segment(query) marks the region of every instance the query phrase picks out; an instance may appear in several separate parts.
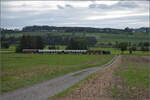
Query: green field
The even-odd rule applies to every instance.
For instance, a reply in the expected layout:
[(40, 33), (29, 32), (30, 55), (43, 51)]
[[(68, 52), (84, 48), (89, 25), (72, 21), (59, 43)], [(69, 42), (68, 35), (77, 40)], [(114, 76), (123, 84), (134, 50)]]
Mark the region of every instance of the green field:
[(10, 91), (11, 90), (22, 87), (26, 86), (39, 82), (53, 78), (67, 73), (70, 72), (85, 68), (101, 65), (106, 63), (112, 59), (113, 55), (94, 55), (68, 54), (44, 54), (29, 54), (5, 53), (1, 53), (1, 60), (0, 58), (1, 65), (1, 69), (2, 79), (1, 84), (0, 82), (2, 92)]
[[(149, 42), (149, 36), (150, 34), (146, 33), (137, 32), (132, 34), (126, 34), (122, 33), (118, 34), (110, 33), (89, 33), (85, 32), (87, 33), (75, 32), (77, 33), (74, 33), (74, 36), (92, 36), (97, 37), (95, 38), (99, 41), (98, 42), (97, 44), (102, 43), (109, 43), (107, 42), (115, 43), (116, 41), (121, 42), (129, 42), (134, 43), (145, 42)], [(31, 35), (35, 36), (36, 35), (43, 36), (48, 34), (53, 36), (54, 35), (61, 36), (66, 35), (71, 36), (73, 33), (69, 32), (53, 32), (45, 31), (47, 32), (42, 31), (44, 32), (36, 31), (38, 32), (24, 32), (9, 34), (6, 33), (6, 37), (21, 37), (23, 35)]]
[(116, 97), (116, 98), (120, 98), (128, 100), (135, 100), (137, 98), (141, 98), (141, 100), (147, 98), (148, 98), (148, 90), (150, 87), (150, 68), (149, 64), (150, 59), (149, 56), (123, 56), (121, 65), (118, 68), (114, 73), (115, 77), (116, 77), (115, 82), (116, 88), (113, 88), (111, 89), (112, 95)]
[[(107, 96), (113, 99), (110, 100), (149, 100), (150, 79), (150, 68), (149, 63), (150, 65), (150, 60), (149, 56), (129, 55), (121, 55), (121, 62), (118, 66), (116, 69), (114, 69), (112, 74), (113, 78), (111, 81), (112, 86), (109, 86), (109, 81), (107, 81), (106, 86), (107, 86), (108, 84), (106, 98)], [(94, 86), (96, 85), (95, 84), (102, 84), (98, 81), (95, 82), (96, 79), (97, 81), (99, 77), (101, 77), (102, 76), (96, 77), (97, 72), (88, 77), (82, 80), (78, 83), (69, 88), (62, 92), (57, 94), (49, 99), (50, 100), (66, 100), (63, 98), (70, 98), (73, 94), (73, 97), (77, 95), (76, 94), (81, 96), (81, 97), (81, 99), (79, 96), (78, 99), (82, 100), (82, 95), (81, 93), (85, 93), (84, 89), (90, 90), (89, 88), (91, 88), (93, 87), (94, 89), (99, 87)], [(93, 91), (95, 95), (92, 96), (96, 97), (99, 93), (99, 91), (96, 92), (96, 93)], [(88, 83), (90, 87), (87, 89), (87, 85)], [(85, 84), (83, 85), (83, 83), (87, 83)], [(99, 88), (99, 90), (100, 89), (103, 87)], [(90, 83), (94, 84), (92, 85)], [(92, 82), (89, 81), (91, 80)], [(81, 91), (83, 92), (78, 92)], [(85, 85), (85, 88), (84, 86)]]

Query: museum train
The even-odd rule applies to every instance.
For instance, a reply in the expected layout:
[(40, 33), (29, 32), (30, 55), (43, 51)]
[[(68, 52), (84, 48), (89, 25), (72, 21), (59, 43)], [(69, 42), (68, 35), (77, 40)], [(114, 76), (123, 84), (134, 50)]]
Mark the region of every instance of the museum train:
[(110, 54), (110, 51), (96, 50), (50, 50), (36, 49), (23, 49), (22, 52), (25, 53), (52, 53), (65, 54), (72, 54), (70, 53), (75, 54)]

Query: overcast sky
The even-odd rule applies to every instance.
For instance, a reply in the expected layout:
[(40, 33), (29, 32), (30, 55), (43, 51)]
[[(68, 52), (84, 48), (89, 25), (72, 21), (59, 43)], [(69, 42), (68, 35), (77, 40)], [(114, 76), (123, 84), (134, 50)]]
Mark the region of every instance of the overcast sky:
[(147, 27), (149, 26), (149, 1), (1, 1), (1, 27), (6, 28), (21, 28), (25, 26), (35, 25), (39, 25), (60, 26), (80, 26), (87, 27), (110, 28), (123, 28), (127, 27), (127, 26), (132, 28)]

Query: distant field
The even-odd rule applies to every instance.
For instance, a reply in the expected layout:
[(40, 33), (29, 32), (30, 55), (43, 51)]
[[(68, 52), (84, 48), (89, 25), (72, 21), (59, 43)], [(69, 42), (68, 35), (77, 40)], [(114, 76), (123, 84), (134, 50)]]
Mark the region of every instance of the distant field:
[[(149, 38), (150, 34), (144, 33), (133, 33), (132, 35), (128, 34), (120, 33), (121, 34), (107, 33), (84, 33), (77, 32), (73, 34), (75, 35), (73, 36), (93, 36), (97, 38), (99, 44), (100, 43), (109, 43), (107, 42), (115, 43), (116, 41), (121, 42), (128, 42), (135, 43), (144, 42), (148, 42), (149, 40)], [(44, 32), (24, 32), (9, 34), (6, 33), (6, 37), (13, 37), (11, 36), (17, 37), (21, 37), (23, 35), (38, 35), (43, 36), (48, 34), (51, 35), (70, 35), (70, 36), (74, 33), (68, 32), (53, 32), (45, 31), (47, 32), (42, 31)]]
[(84, 55), (78, 54), (80, 55), (74, 54), (66, 54), (68, 55), (62, 54), (27, 54), (7, 53), (1, 53), (1, 60), (0, 58), (1, 66), (2, 82), (0, 83), (2, 92), (10, 91), (11, 90), (22, 87), (26, 86), (39, 82), (50, 79), (57, 76), (62, 75), (66, 73), (89, 67), (91, 67), (101, 65), (106, 63), (110, 60), (112, 59), (113, 55)]

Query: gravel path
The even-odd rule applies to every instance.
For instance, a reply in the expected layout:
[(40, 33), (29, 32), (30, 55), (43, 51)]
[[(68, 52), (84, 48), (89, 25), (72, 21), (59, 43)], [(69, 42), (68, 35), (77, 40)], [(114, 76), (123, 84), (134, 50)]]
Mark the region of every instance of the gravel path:
[(79, 71), (74, 72), (58, 77), (54, 79), (52, 79), (48, 81), (46, 81), (42, 83), (36, 84), (30, 87), (18, 89), (19, 90), (15, 90), (11, 92), (6, 93), (2, 95), (0, 95), (0, 100), (46, 100), (50, 97), (53, 96), (58, 93), (64, 90), (77, 83), (81, 80), (85, 78), (89, 75), (99, 70), (105, 66), (113, 64), (115, 60), (117, 57), (116, 55), (111, 61), (106, 64), (101, 66), (102, 67), (95, 67), (91, 68), (83, 69)]

